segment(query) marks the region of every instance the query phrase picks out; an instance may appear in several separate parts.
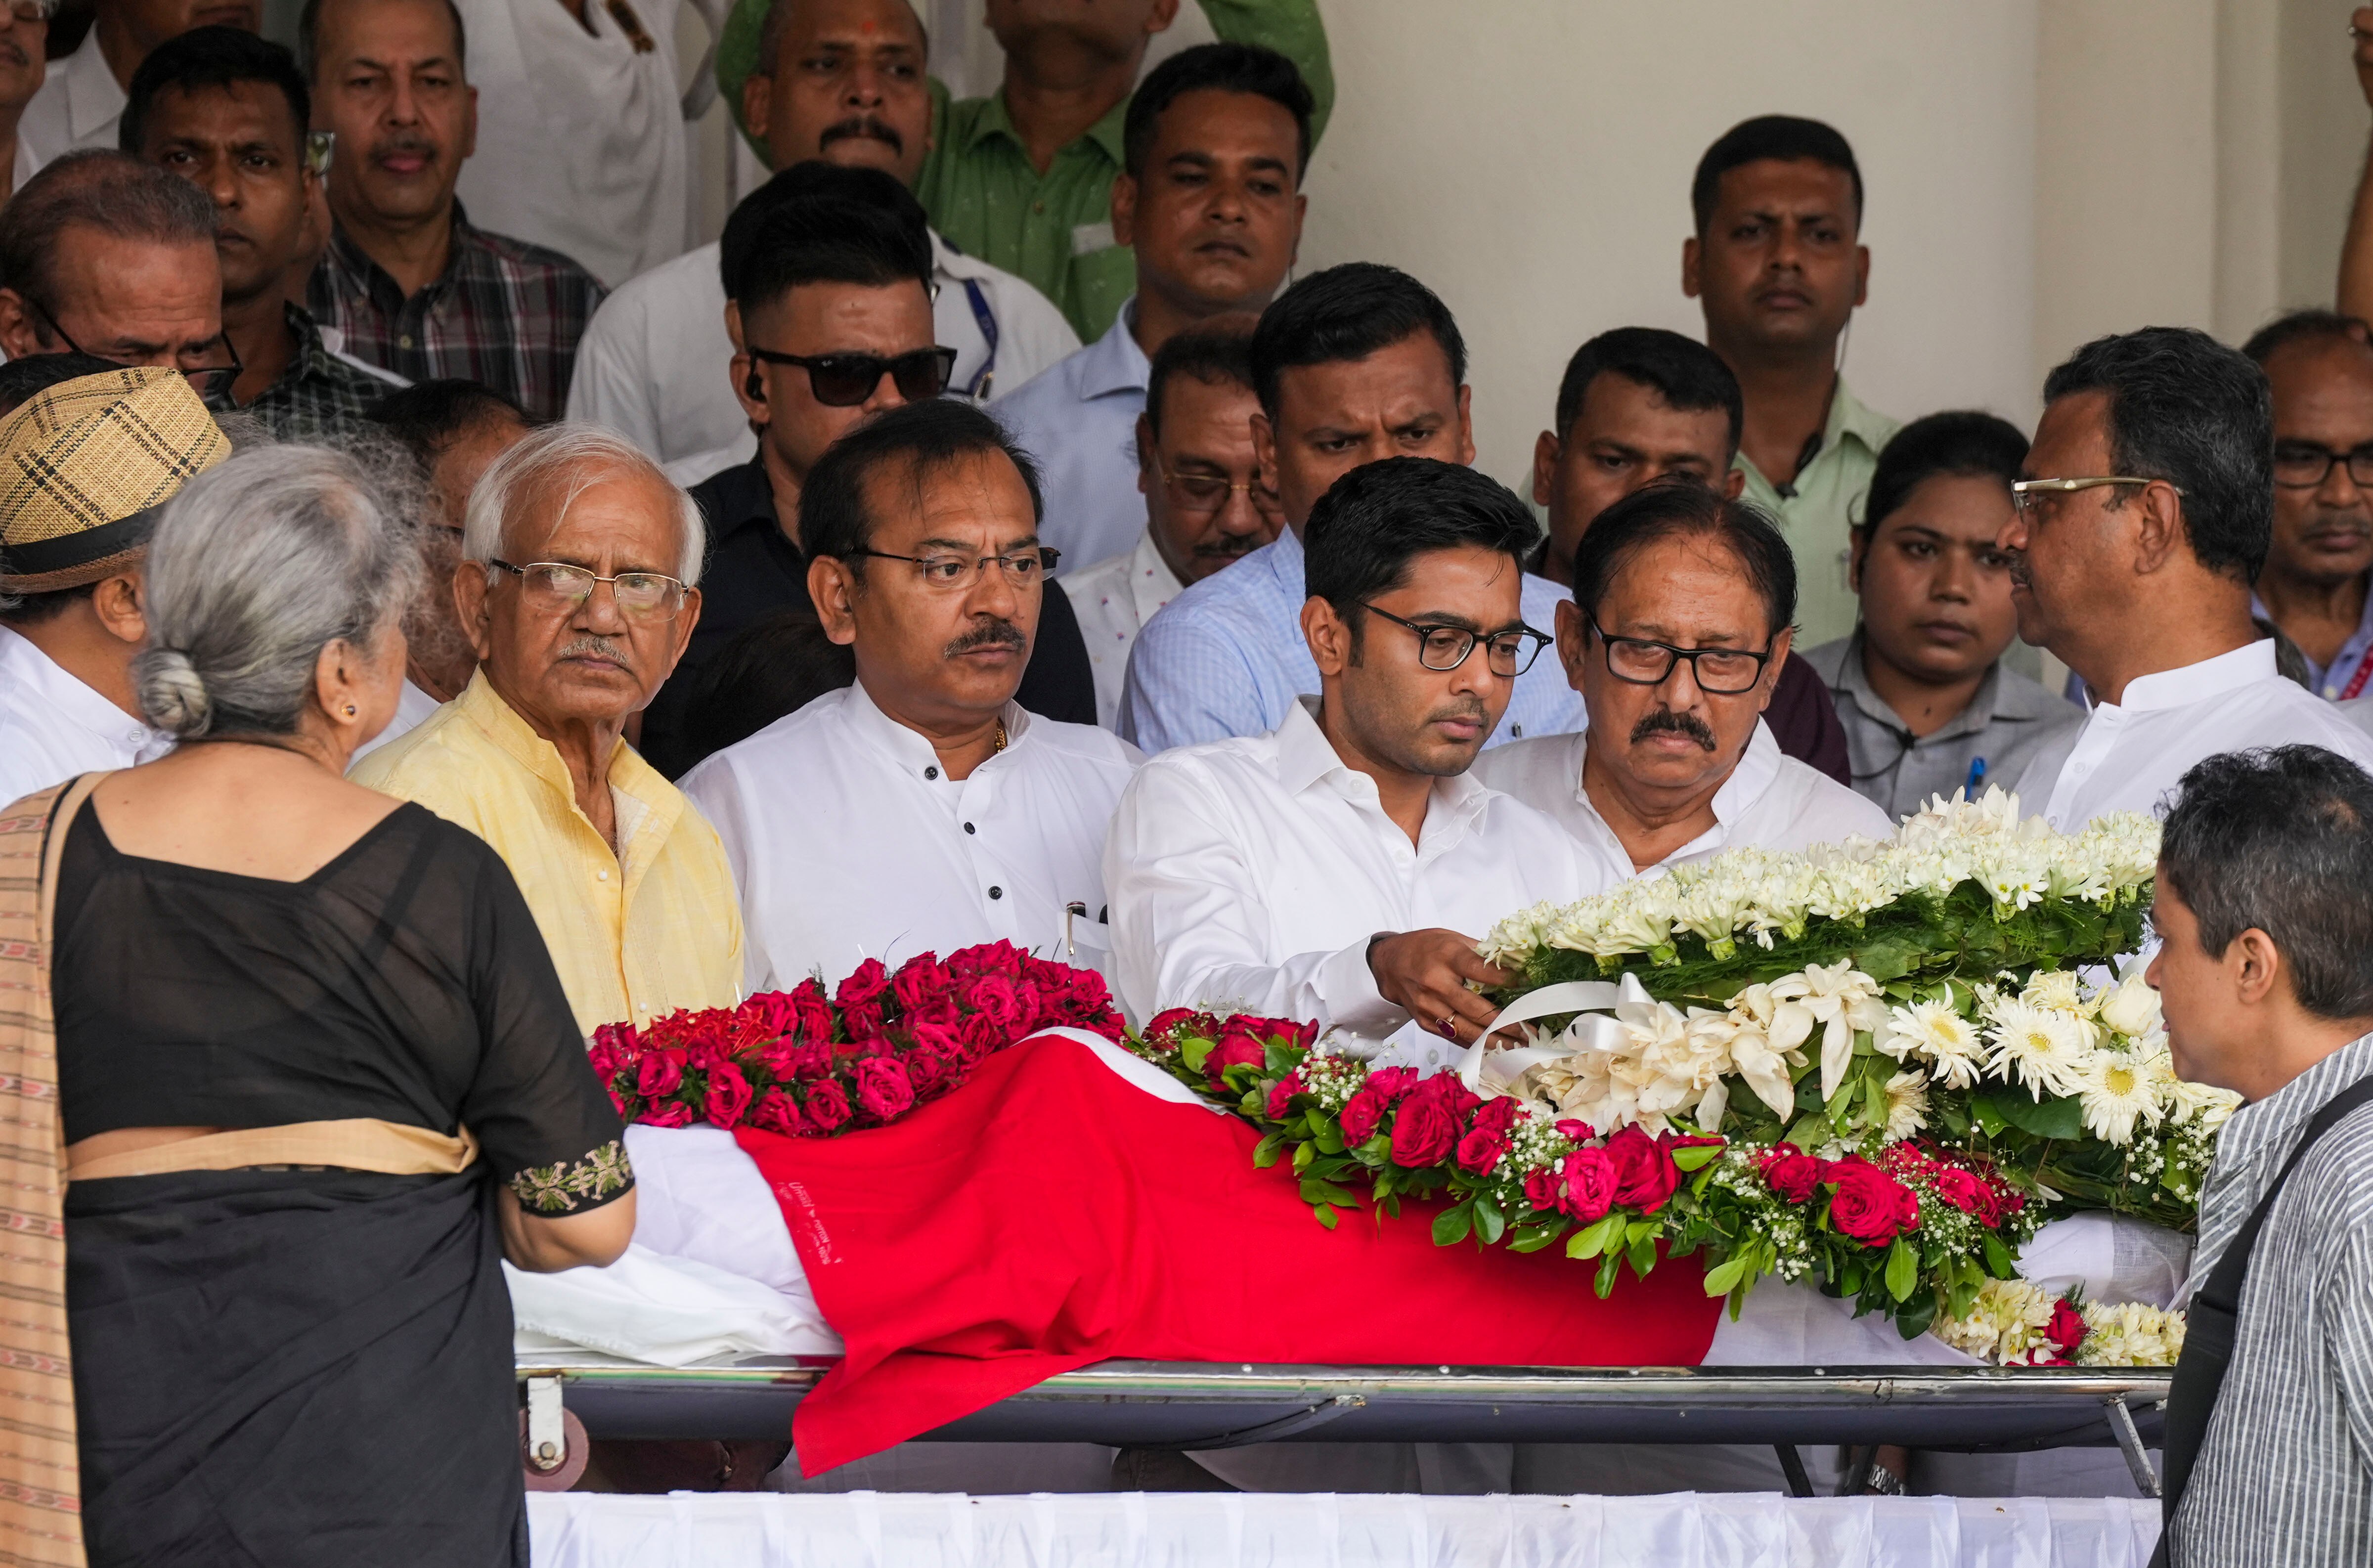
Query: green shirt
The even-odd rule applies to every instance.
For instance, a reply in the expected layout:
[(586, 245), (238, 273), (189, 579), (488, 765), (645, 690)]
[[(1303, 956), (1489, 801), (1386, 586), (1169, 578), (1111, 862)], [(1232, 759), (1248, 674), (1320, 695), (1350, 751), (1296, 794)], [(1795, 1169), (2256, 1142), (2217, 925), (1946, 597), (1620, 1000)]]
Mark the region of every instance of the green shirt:
[[(1043, 176), (1033, 166), (1009, 116), (1001, 95), (954, 101), (939, 79), (932, 78), (933, 141), (915, 190), (934, 228), (958, 250), (1028, 280), (1058, 306), (1083, 342), (1093, 342), (1112, 325), (1121, 303), (1135, 288), (1134, 253), (1113, 240), (1109, 189), (1123, 167), (1122, 129), (1129, 100), (1125, 99), (1081, 135), (1059, 149)], [(1334, 95), (1330, 53), (1315, 0), (1198, 0), (1219, 40), (1268, 46), (1292, 61), (1314, 96), (1313, 142), (1327, 122)], [(719, 50), (719, 84), (738, 122), (742, 85), (755, 63), (757, 36), (769, 0), (738, 0)]]
[(1784, 497), (1742, 451), (1734, 464), (1747, 475), (1743, 497), (1776, 517), (1794, 553), (1798, 577), (1797, 646), (1810, 648), (1849, 635), (1858, 623), (1858, 602), (1848, 584), (1849, 531), (1858, 518), (1882, 448), (1900, 427), (1898, 423), (1865, 407), (1839, 378), (1819, 447), (1813, 460), (1799, 469), (1789, 494)]

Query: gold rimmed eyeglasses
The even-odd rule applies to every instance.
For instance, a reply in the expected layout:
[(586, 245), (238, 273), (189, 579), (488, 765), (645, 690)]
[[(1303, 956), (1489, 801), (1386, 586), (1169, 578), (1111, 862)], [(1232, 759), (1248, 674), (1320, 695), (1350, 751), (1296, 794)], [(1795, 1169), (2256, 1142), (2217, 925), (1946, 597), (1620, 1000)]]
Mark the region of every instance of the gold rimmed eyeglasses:
[[(2136, 476), (2095, 476), (2077, 478), (2044, 478), (2014, 481), (2011, 486), (2013, 506), (2023, 518), (2031, 518), (2036, 502), (2045, 497), (2063, 496), (2087, 489), (2109, 486), (2145, 486), (2168, 481)], [(2181, 488), (2169, 483), (2168, 487), (2180, 497), (2185, 494)]]

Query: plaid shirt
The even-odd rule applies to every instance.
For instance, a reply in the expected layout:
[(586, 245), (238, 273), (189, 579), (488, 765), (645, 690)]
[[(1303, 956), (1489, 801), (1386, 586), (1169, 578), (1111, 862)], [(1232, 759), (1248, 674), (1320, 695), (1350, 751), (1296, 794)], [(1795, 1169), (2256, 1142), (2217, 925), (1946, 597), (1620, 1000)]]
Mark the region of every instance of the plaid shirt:
[(250, 404), (223, 406), (219, 412), (246, 414), (263, 421), (276, 439), (286, 441), (307, 441), (344, 436), (363, 424), (368, 409), (403, 383), (394, 378), (377, 374), (328, 350), (310, 314), (292, 303), (286, 308), (286, 321), (298, 344), (282, 375)]
[(395, 281), (339, 228), (310, 284), (310, 304), (316, 319), (341, 331), (346, 351), (413, 381), (450, 377), (473, 380), (509, 395), (539, 418), (562, 416), (579, 338), (605, 291), (590, 275), (565, 255), (518, 240), (474, 229), (455, 202), (450, 258), (444, 275), (406, 299)]

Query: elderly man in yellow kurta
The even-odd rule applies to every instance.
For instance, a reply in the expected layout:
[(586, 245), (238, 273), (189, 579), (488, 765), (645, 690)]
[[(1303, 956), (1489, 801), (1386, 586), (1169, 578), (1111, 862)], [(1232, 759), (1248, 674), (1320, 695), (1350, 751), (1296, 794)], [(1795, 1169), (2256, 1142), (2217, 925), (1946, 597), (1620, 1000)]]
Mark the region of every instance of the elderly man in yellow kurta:
[(399, 740), (361, 759), (352, 774), (358, 782), (417, 802), (483, 837), (508, 864), (547, 942), (582, 1030), (626, 1019), (639, 1025), (681, 1007), (731, 1006), (739, 999), (743, 938), (734, 884), (715, 830), (623, 740), (624, 727), (668, 678), (697, 622), (704, 532), (695, 504), (629, 443), (590, 426), (559, 424), (533, 434), (496, 461), (471, 496), (452, 593), (482, 662), (463, 693)]

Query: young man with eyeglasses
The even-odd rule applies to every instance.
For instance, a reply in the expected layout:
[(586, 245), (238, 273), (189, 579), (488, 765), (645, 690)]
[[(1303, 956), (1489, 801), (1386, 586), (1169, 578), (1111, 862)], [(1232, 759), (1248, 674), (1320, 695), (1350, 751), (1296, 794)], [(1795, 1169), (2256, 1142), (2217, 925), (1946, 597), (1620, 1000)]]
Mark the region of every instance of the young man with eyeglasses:
[(2255, 581), (2252, 614), (2280, 628), (2298, 649), (2306, 663), (2309, 688), (2330, 701), (2346, 701), (2373, 696), (2373, 347), (2366, 323), (2326, 310), (2301, 310), (2283, 317), (2254, 333), (2242, 351), (2265, 372), (2272, 391), (2274, 437), (2273, 526), (2267, 557)]
[(170, 366), (182, 370), (201, 395), (211, 399), (238, 369), (223, 333), (216, 213), (212, 203), (193, 185), (118, 151), (78, 151), (57, 160), (38, 173), (8, 205), (8, 223), (0, 226), (0, 350), (10, 358), (72, 351), (126, 365)]
[(344, 437), (358, 429), (372, 404), (404, 384), (399, 378), (329, 349), (310, 312), (296, 301), (327, 217), (321, 158), (309, 145), (310, 96), (292, 53), (284, 46), (229, 27), (205, 27), (180, 35), (151, 53), (134, 75), (120, 126), (123, 151), (187, 180), (216, 204), (227, 357), (241, 368), (219, 394), (218, 405), (260, 418), (280, 440), (316, 440)]
[(1693, 483), (1667, 479), (1635, 491), (1597, 516), (1575, 550), (1574, 599), (1557, 607), (1558, 656), (1592, 714), (1587, 732), (1518, 742), (1486, 756), (1477, 766), (1481, 779), (1557, 819), (1617, 880), (1707, 858), (1734, 847), (1792, 850), (1851, 837), (1883, 837), (1892, 826), (1888, 814), (1844, 785), (1782, 753), (1764, 718), (1792, 639), (1797, 585), (1793, 555), (1775, 524), (1759, 509)]
[(889, 410), (833, 444), (809, 474), (801, 501), (811, 592), (827, 638), (853, 650), (856, 680), (699, 764), (683, 788), (718, 829), (733, 869), (749, 938), (746, 982), (751, 990), (788, 988), (819, 970), (829, 987), (871, 958), (886, 964), (1001, 940), (1086, 967), (1100, 965), (1105, 898), (1100, 863), (1106, 824), (1138, 754), (1104, 730), (1035, 716), (1015, 699), (1050, 592), (1033, 466), (989, 415), (957, 399), (929, 399)]
[(1248, 343), (1255, 318), (1238, 315), (1172, 337), (1152, 357), (1145, 410), (1139, 417), (1135, 441), (1147, 522), (1134, 549), (1063, 576), (1060, 584), (1079, 618), (1095, 680), (1098, 722), (1109, 730), (1116, 722), (1130, 650), (1142, 626), (1188, 583), (1200, 580), (1275, 539), (1282, 524), (1272, 497), (1260, 482), (1249, 421), (1258, 406), (1252, 391)]
[[(738, 271), (730, 285), (729, 324), (738, 347), (731, 366), (736, 394), (759, 439), (757, 455), (694, 486), (710, 540), (712, 592), (684, 663), (645, 716), (641, 744), (656, 767), (674, 778), (695, 760), (679, 748), (683, 711), (700, 670), (732, 637), (770, 615), (811, 603), (801, 510), (807, 477), (834, 443), (873, 415), (945, 392), (954, 355), (934, 342), (930, 245), (918, 211), (889, 175), (878, 170), (812, 163), (777, 177), (803, 187), (770, 205), (754, 233), (728, 235)], [(1093, 684), (1068, 600), (1056, 607), (1019, 699), (1034, 711), (1071, 721), (1093, 721)]]
[(703, 541), (697, 510), (635, 447), (598, 427), (559, 424), (536, 430), (492, 463), (472, 496), (450, 591), (480, 661), (462, 693), (400, 739), (353, 764), (354, 781), (422, 805), (483, 837), (510, 867), (554, 960), (581, 1032), (628, 1018), (638, 1026), (679, 1008), (730, 1006), (741, 996), (742, 930), (732, 882), (714, 830), (624, 739), (627, 723), (669, 676), (702, 612)]
[(2014, 513), (2005, 534), (2021, 638), (2051, 649), (2098, 697), (2084, 729), (2028, 764), (2016, 788), (2025, 807), (2067, 833), (2110, 811), (2155, 812), (2194, 762), (2223, 752), (2296, 743), (2323, 745), (2363, 765), (2373, 765), (2373, 737), (2276, 670), (2275, 644), (2252, 624), (2250, 586), (2269, 554), (2274, 507), (2274, 428), (2267, 379), (2246, 357), (2193, 329), (2149, 328), (2089, 342), (2046, 378), (2043, 413), (2014, 493)]
[(1132, 437), (1146, 397), (1151, 357), (1174, 333), (1224, 314), (1262, 310), (1283, 284), (1296, 256), (1307, 199), (1299, 191), (1312, 140), (1313, 97), (1292, 62), (1274, 51), (1242, 43), (1215, 43), (1185, 50), (1149, 73), (1128, 105), (1123, 139), (1127, 161), (1112, 190), (1113, 234), (1135, 258), (1135, 289), (1103, 336), (1038, 378), (998, 400), (995, 412), (1045, 468), (1049, 542), (1082, 566), (1123, 553), (1136, 535), (1138, 474)]
[(1572, 900), (1612, 882), (1552, 820), (1484, 785), (1476, 759), (1546, 639), (1522, 615), (1519, 563), (1535, 540), (1531, 516), (1505, 487), (1461, 464), (1399, 457), (1353, 469), (1313, 506), (1305, 535), (1308, 592), (1299, 620), (1319, 675), (1319, 695), (1297, 698), (1270, 733), (1173, 749), (1148, 762), (1121, 802), (1105, 857), (1122, 1002), (1135, 1018), (1184, 1005), (1314, 1020), (1415, 1067), (1446, 1063), (1495, 1012), (1468, 985), (1505, 982), (1473, 953), (1474, 940), (1509, 912), (1546, 899)]

